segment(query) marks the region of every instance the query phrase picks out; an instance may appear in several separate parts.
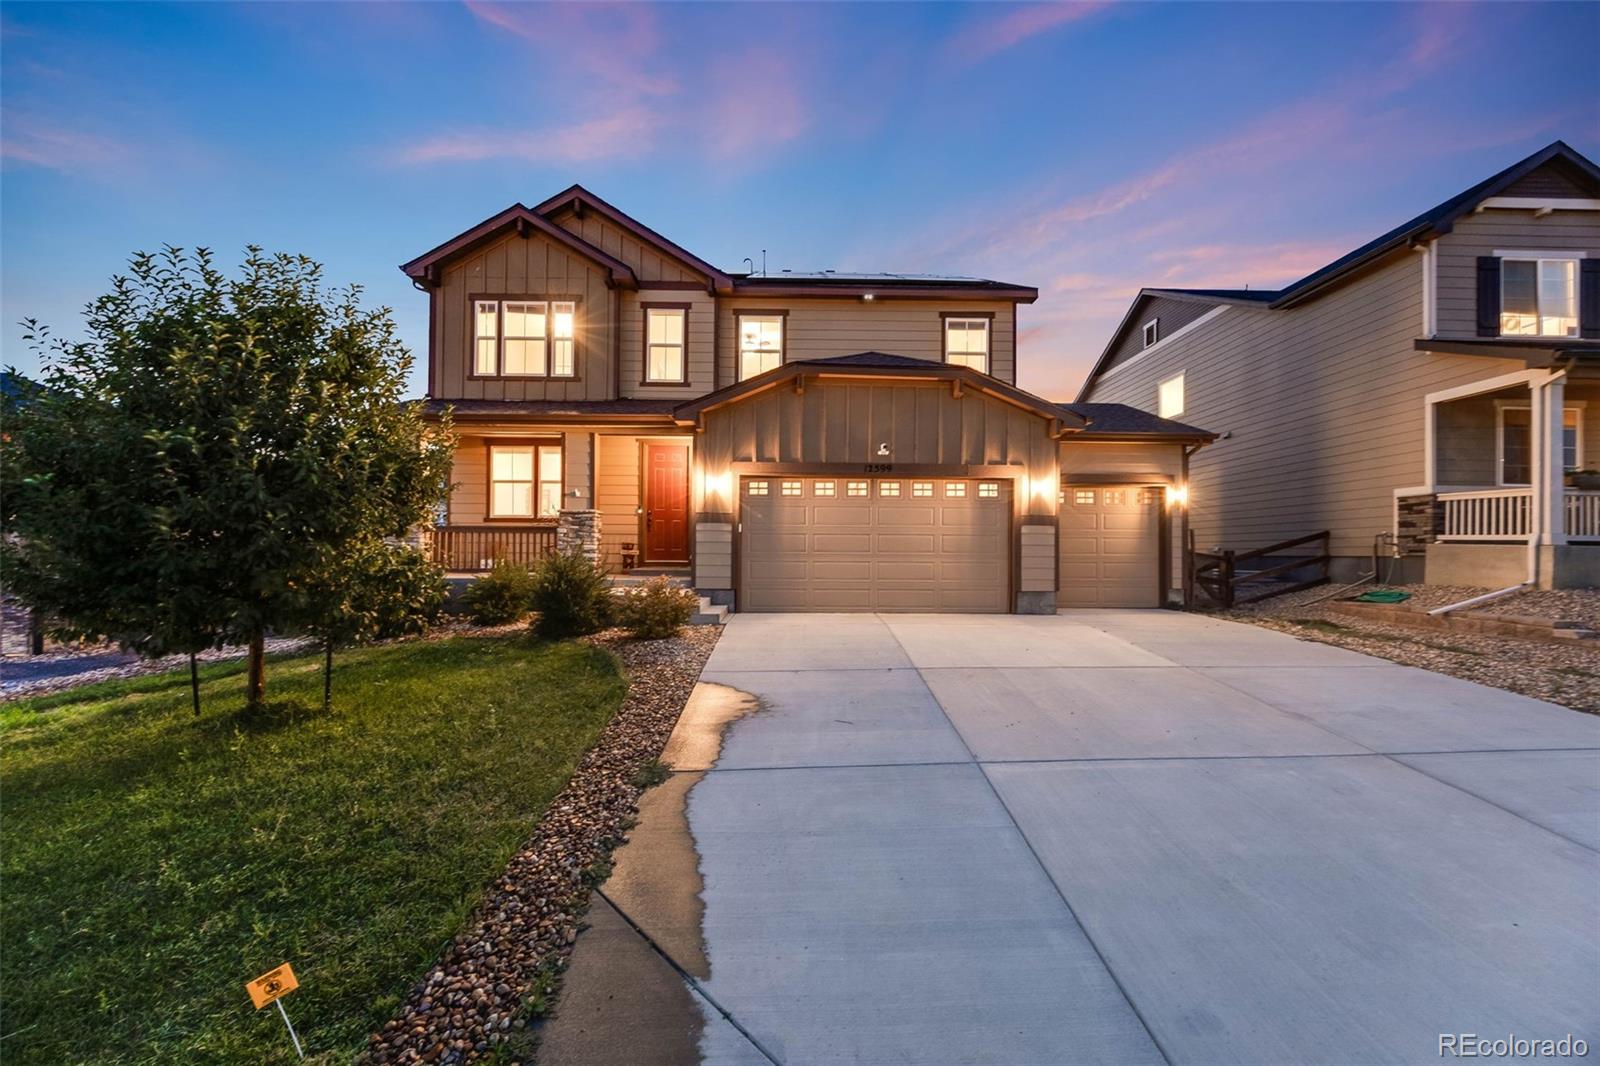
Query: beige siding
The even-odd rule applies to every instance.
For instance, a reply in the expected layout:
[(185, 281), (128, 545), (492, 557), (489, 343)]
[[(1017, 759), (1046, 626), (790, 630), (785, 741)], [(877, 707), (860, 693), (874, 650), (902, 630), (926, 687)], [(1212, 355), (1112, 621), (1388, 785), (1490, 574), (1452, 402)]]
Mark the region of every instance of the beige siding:
[(1186, 374), (1186, 422), (1232, 436), (1200, 450), (1191, 461), (1190, 520), (1201, 548), (1216, 544), (1243, 550), (1326, 528), (1333, 530), (1335, 555), (1366, 556), (1375, 533), (1392, 528), (1393, 490), (1424, 483), (1424, 394), (1518, 370), (1521, 363), (1477, 357), (1433, 355), (1411, 349), (1421, 325), (1422, 256), (1398, 259), (1320, 299), (1283, 312), (1233, 307), (1094, 387), (1087, 399), (1155, 408), (1157, 383), (1181, 370)]
[(733, 527), (731, 523), (702, 520), (696, 523), (694, 561), (696, 587), (700, 589), (731, 589), (733, 585)]
[(1458, 219), (1452, 232), (1438, 239), (1435, 245), (1437, 264), (1437, 335), (1442, 336), (1476, 336), (1476, 258), (1493, 255), (1499, 251), (1581, 251), (1592, 257), (1600, 255), (1600, 211), (1557, 211), (1537, 219), (1531, 211), (1491, 209)]
[(1212, 310), (1217, 304), (1191, 300), (1181, 300), (1159, 297), (1146, 297), (1130, 319), (1123, 335), (1119, 337), (1106, 366), (1107, 370), (1124, 363), (1144, 349), (1143, 338), (1143, 325), (1152, 320), (1158, 322), (1158, 341), (1172, 335)]
[[(1183, 445), (1158, 443), (1075, 442), (1069, 438), (1060, 445), (1060, 467), (1063, 480), (1068, 481), (1079, 475), (1093, 475), (1098, 478), (1119, 477), (1134, 485), (1159, 484), (1178, 485), (1183, 482)], [(1187, 512), (1181, 506), (1168, 509), (1165, 519), (1169, 526), (1169, 584), (1172, 589), (1181, 589), (1183, 582), (1183, 548), (1186, 532)]]
[(621, 568), (621, 545), (632, 542), (637, 550), (640, 546), (640, 528), (639, 509), (641, 505), (639, 438), (631, 435), (601, 434), (597, 436), (596, 484), (595, 488), (596, 508), (601, 514), (601, 540), (603, 563), (607, 569), (616, 570)]
[[(713, 331), (716, 302), (713, 297), (703, 292), (653, 291), (621, 294), (620, 394), (625, 397), (654, 398), (691, 398), (714, 391)], [(675, 386), (643, 383), (643, 366), (645, 305), (687, 305), (686, 334), (687, 385)]]
[(725, 385), (735, 381), (737, 352), (735, 317), (740, 310), (786, 310), (786, 358), (791, 360), (830, 357), (875, 351), (935, 361), (943, 361), (942, 313), (992, 314), (991, 373), (1008, 382), (1015, 383), (1015, 304), (1001, 301), (952, 301), (885, 299), (869, 302), (858, 299), (789, 299), (755, 296), (719, 300), (718, 312), (720, 380)]
[(1056, 527), (1052, 525), (1022, 525), (1019, 530), (1019, 579), (1018, 592), (1056, 592)]
[(564, 494), (563, 509), (580, 510), (592, 508), (593, 496), (593, 448), (594, 434), (587, 432), (568, 432), (563, 435)]
[[(534, 400), (589, 400), (611, 398), (611, 296), (604, 269), (540, 235), (522, 237), (512, 233), (452, 263), (444, 269), (441, 286), (433, 292), (431, 395), (447, 399)], [(470, 374), (471, 299), (483, 295), (573, 299), (578, 302), (576, 334), (576, 379), (473, 378)]]
[(573, 211), (568, 210), (551, 217), (551, 221), (630, 266), (643, 285), (653, 282), (692, 282), (707, 284), (708, 280), (703, 274), (681, 261), (640, 240), (596, 212), (588, 211), (583, 218), (578, 218)]
[(451, 489), (448, 512), (449, 521), (454, 524), (475, 524), (483, 521), (487, 512), (487, 460), (486, 443), (483, 437), (460, 436), (458, 440), (453, 460)]

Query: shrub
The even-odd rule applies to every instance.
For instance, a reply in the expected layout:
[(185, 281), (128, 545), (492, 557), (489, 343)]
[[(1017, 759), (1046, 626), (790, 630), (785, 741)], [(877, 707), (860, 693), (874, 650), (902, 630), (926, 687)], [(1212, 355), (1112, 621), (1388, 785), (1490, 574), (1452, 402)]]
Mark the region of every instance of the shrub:
[(644, 639), (656, 639), (674, 636), (694, 615), (698, 607), (698, 596), (691, 590), (675, 586), (665, 577), (657, 577), (628, 592), (617, 604), (618, 623), (627, 629), (636, 637)]
[(506, 624), (520, 620), (530, 609), (534, 588), (534, 578), (526, 567), (498, 559), (489, 573), (473, 582), (462, 595), (462, 603), (475, 624), (489, 626)]
[(531, 627), (542, 637), (557, 638), (593, 633), (605, 627), (611, 619), (612, 597), (608, 579), (604, 571), (582, 554), (574, 553), (550, 555), (540, 562), (533, 572), (532, 608), (538, 613)]

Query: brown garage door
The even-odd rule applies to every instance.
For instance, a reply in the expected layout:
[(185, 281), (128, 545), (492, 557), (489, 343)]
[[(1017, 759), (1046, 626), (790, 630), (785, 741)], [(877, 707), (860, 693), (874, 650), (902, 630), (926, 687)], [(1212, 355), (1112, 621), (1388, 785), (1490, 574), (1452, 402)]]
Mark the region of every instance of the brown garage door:
[(1060, 572), (1059, 604), (1064, 607), (1160, 607), (1159, 551), (1162, 490), (1134, 485), (1065, 486), (1061, 505)]
[(871, 611), (1004, 612), (1009, 611), (1011, 505), (1009, 480), (802, 477), (745, 478), (742, 484), (739, 609), (753, 611)]

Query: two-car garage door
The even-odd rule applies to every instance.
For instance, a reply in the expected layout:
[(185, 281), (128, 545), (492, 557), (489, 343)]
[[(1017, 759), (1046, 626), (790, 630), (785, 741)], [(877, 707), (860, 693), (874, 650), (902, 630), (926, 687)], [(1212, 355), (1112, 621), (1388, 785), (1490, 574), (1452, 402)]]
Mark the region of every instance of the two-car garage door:
[(745, 478), (741, 487), (740, 608), (752, 611), (858, 611), (1009, 612), (1011, 506), (1010, 480), (798, 477)]

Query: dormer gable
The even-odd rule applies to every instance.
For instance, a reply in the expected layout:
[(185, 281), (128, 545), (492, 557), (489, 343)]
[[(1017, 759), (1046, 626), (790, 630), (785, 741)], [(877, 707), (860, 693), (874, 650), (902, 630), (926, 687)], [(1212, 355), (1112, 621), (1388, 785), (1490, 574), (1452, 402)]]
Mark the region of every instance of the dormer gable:
[(700, 282), (709, 292), (726, 294), (732, 291), (733, 279), (713, 265), (640, 222), (580, 185), (575, 184), (531, 209), (542, 217), (630, 264), (642, 280), (675, 283)]
[(608, 287), (627, 290), (638, 289), (638, 277), (630, 265), (565, 228), (551, 222), (537, 212), (517, 203), (403, 265), (400, 269), (422, 288), (437, 288), (443, 267), (456, 259), (479, 249), (512, 232), (525, 237), (536, 233), (591, 261), (607, 272)]

